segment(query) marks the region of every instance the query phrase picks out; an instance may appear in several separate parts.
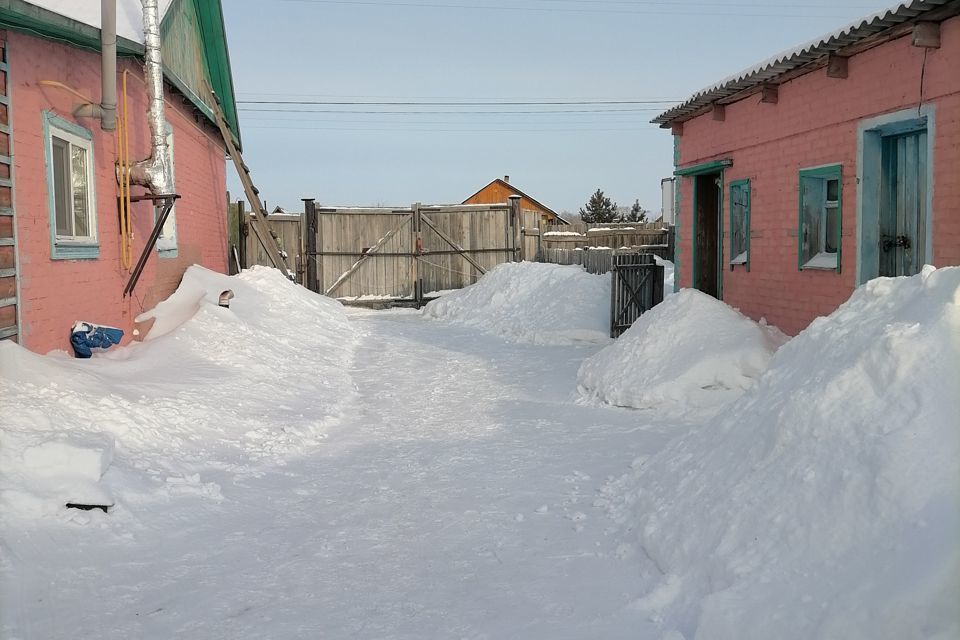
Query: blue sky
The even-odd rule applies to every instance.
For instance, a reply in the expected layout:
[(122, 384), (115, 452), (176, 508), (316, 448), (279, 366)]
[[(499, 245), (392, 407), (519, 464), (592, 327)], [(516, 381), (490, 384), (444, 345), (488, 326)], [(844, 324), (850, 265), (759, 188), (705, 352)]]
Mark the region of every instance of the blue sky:
[[(225, 0), (223, 4), (246, 159), (267, 203), (299, 210), (301, 197), (313, 197), (327, 205), (405, 205), (415, 202), (460, 202), (494, 178), (509, 174), (513, 184), (558, 211), (578, 209), (598, 187), (624, 206), (638, 199), (646, 208), (659, 212), (659, 180), (673, 173), (671, 135), (648, 122), (672, 100), (682, 100), (699, 89), (752, 64), (891, 4), (872, 0), (610, 0), (465, 0)], [(242, 191), (230, 166), (227, 185), (233, 195)], [(285, 101), (369, 104), (272, 104)], [(631, 104), (582, 104), (601, 101)]]

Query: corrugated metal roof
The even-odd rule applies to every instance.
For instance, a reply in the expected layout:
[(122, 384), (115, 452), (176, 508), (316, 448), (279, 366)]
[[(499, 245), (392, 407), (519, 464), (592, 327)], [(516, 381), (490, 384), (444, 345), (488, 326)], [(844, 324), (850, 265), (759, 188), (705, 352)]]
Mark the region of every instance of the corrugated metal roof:
[(907, 22), (916, 22), (927, 12), (947, 6), (955, 6), (960, 12), (960, 0), (913, 0), (860, 19), (833, 32), (777, 54), (753, 66), (728, 77), (696, 93), (683, 103), (666, 111), (650, 122), (666, 126), (672, 122), (686, 120), (710, 104), (762, 84), (775, 82), (782, 75), (800, 68), (826, 55), (855, 44)]

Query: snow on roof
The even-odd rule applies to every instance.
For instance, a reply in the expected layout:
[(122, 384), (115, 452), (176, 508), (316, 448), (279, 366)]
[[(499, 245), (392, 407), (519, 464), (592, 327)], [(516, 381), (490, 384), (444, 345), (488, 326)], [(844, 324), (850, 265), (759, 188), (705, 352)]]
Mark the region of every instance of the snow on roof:
[(663, 125), (688, 119), (699, 110), (713, 102), (778, 78), (782, 75), (850, 45), (856, 44), (874, 35), (906, 22), (913, 21), (926, 12), (946, 6), (955, 5), (960, 12), (960, 3), (956, 0), (912, 0), (867, 16), (832, 32), (777, 54), (759, 63), (730, 76), (695, 93), (686, 101), (657, 116), (652, 122)]
[[(99, 29), (101, 25), (100, 3), (92, 0), (27, 0), (28, 3), (82, 23)], [(144, 41), (142, 19), (142, 5), (140, 0), (117, 0), (117, 36), (142, 44)], [(161, 19), (172, 4), (173, 0), (157, 0)]]

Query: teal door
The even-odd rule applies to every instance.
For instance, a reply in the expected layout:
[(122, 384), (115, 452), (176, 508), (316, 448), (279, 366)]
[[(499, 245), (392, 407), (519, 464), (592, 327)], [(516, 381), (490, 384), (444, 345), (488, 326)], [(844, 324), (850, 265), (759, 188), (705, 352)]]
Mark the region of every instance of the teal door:
[(927, 130), (921, 130), (899, 135), (883, 136), (881, 143), (881, 168), (879, 226), (879, 276), (912, 275), (919, 272), (923, 265), (926, 254), (927, 152)]

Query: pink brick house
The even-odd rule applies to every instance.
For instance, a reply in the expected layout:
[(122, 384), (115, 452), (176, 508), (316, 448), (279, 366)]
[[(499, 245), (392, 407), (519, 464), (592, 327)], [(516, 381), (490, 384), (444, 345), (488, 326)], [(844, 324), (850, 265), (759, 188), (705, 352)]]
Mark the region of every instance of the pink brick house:
[(960, 0), (916, 0), (868, 18), (725, 79), (657, 117), (654, 122), (672, 130), (675, 142), (678, 286), (696, 288), (717, 297), (757, 319), (762, 317), (793, 335), (818, 316), (832, 312), (859, 285), (874, 277), (916, 274), (924, 264), (960, 265)]
[[(126, 138), (77, 110), (81, 104), (101, 102), (101, 3), (94, 0), (9, 0), (0, 6), (0, 240), (0, 335), (41, 354), (53, 349), (69, 349), (69, 328), (76, 319), (120, 327), (131, 337), (135, 317), (174, 291), (187, 267), (196, 263), (221, 272), (227, 269), (225, 161), (224, 143), (214, 122), (207, 86), (217, 91), (236, 143), (239, 133), (220, 0), (159, 0), (166, 136), (174, 191), (180, 196), (131, 295), (123, 295), (132, 269), (154, 227), (156, 212), (152, 201), (131, 201), (129, 234), (121, 234), (117, 161), (123, 149), (132, 162), (151, 156), (151, 133), (148, 128), (143, 15), (140, 0), (116, 0), (117, 87), (118, 117), (122, 125), (126, 100)], [(145, 188), (134, 186), (132, 196), (145, 193)]]

